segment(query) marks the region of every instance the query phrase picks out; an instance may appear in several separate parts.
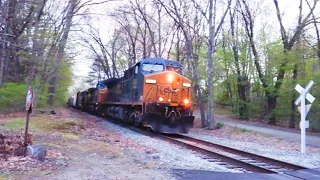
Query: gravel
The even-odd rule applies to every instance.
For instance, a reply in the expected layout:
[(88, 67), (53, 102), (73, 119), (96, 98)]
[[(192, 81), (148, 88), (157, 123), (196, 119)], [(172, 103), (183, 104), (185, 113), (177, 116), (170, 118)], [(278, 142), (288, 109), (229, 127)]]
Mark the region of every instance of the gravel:
[[(133, 140), (134, 141), (141, 145), (155, 150), (155, 152), (147, 152), (144, 156), (139, 158), (143, 160), (141, 161), (159, 160), (159, 168), (168, 169), (182, 169), (205, 170), (224, 172), (232, 172), (237, 173), (242, 172), (235, 169), (229, 169), (226, 167), (215, 162), (210, 162), (191, 150), (182, 147), (165, 141), (143, 135), (110, 122), (101, 118), (97, 118), (106, 126), (115, 133), (117, 133), (127, 139)], [(192, 137), (223, 145), (272, 158), (310, 168), (320, 168), (320, 149), (310, 151), (305, 154), (301, 154), (298, 150), (289, 150), (295, 148), (291, 147), (281, 147), (283, 142), (283, 146), (292, 146), (292, 144), (283, 141), (272, 137), (267, 137), (260, 135), (262, 139), (263, 143), (250, 142), (250, 136), (259, 139), (256, 133), (248, 132), (245, 136), (249, 136), (249, 138), (242, 138), (245, 140), (233, 139), (229, 137), (225, 138), (217, 137), (209, 133), (209, 131), (200, 129), (191, 129), (188, 135)], [(278, 143), (275, 145), (269, 145), (273, 143)], [(265, 142), (267, 138), (268, 143)], [(294, 145), (296, 149), (297, 144)]]
[[(241, 171), (233, 169), (229, 169), (225, 167), (214, 162), (209, 162), (208, 160), (204, 159), (194, 152), (190, 150), (174, 144), (161, 140), (154, 138), (149, 137), (130, 130), (120, 126), (112, 123), (106, 120), (102, 120), (102, 118), (97, 118), (103, 121), (101, 122), (115, 133), (117, 133), (128, 139), (133, 140), (139, 144), (146, 147), (151, 148), (155, 150), (155, 152), (146, 152), (145, 157), (140, 157), (141, 161), (159, 160), (158, 168), (168, 169), (185, 169), (202, 170), (206, 170), (222, 172), (231, 172), (238, 173)], [(139, 164), (143, 162), (137, 162)]]
[[(303, 154), (296, 150), (289, 150), (291, 149), (285, 146), (293, 146), (292, 143), (287, 143), (286, 141), (277, 139), (273, 137), (263, 138), (264, 141), (259, 143), (259, 144), (246, 141), (242, 141), (229, 139), (208, 135), (205, 131), (191, 130), (188, 135), (192, 137), (200, 139), (211, 142), (245, 151), (264, 156), (283, 161), (302, 166), (309, 168), (320, 168), (320, 150), (318, 149), (314, 152), (310, 151)], [(273, 140), (274, 142), (282, 144), (275, 144), (275, 146), (271, 146)], [(266, 141), (272, 141), (267, 143)], [(296, 142), (295, 145), (296, 147)]]

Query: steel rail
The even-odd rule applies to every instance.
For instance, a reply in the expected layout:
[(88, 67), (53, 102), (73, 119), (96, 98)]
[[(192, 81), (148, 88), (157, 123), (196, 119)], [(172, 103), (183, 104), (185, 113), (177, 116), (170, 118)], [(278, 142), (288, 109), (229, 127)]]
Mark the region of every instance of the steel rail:
[(238, 169), (239, 167), (253, 172), (266, 173), (277, 173), (276, 171), (272, 170), (252, 164), (246, 162), (241, 160), (224, 155), (221, 153), (216, 152), (211, 148), (207, 146), (197, 145), (195, 143), (183, 141), (183, 140), (172, 137), (165, 135), (160, 137), (162, 138), (160, 139), (166, 139), (175, 144), (181, 145), (189, 149), (194, 150), (201, 153), (206, 155), (207, 156), (218, 159), (224, 162), (229, 163), (236, 166)]
[(182, 135), (178, 134), (180, 135), (172, 135), (189, 141), (193, 141), (193, 142), (202, 144), (206, 146), (213, 147), (224, 151), (242, 156), (253, 159), (259, 161), (282, 167), (293, 170), (297, 170), (308, 169), (305, 167), (293, 164), (278, 160), (255, 154), (244, 151), (225, 146), (210, 142), (194, 138), (189, 136)]
[[(209, 157), (213, 159), (217, 159), (226, 163), (230, 163), (236, 167), (233, 169), (240, 168), (254, 172), (267, 173), (278, 173), (280, 172), (272, 169), (280, 169), (278, 168), (269, 168), (258, 166), (253, 163), (247, 162), (243, 160), (234, 158), (219, 152), (213, 150), (219, 150), (251, 159), (257, 161), (263, 162), (272, 165), (276, 165), (281, 168), (291, 169), (292, 170), (296, 170), (307, 169), (307, 168), (300, 166), (281, 161), (254, 154), (236, 149), (221, 145), (202, 140), (194, 138), (189, 136), (178, 134), (161, 134), (149, 131), (128, 124), (120, 121), (113, 120), (112, 118), (108, 118), (108, 121), (133, 131), (153, 138), (157, 138), (176, 144), (180, 145), (192, 150), (196, 151)], [(105, 117), (100, 116), (101, 120), (106, 120)], [(292, 175), (287, 174), (291, 177)]]

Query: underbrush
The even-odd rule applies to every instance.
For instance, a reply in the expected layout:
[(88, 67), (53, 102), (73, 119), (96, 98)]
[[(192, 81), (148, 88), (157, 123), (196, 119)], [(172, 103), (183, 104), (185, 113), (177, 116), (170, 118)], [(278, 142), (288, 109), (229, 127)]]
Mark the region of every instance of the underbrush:
[(221, 129), (224, 125), (224, 123), (222, 122), (217, 122), (216, 124), (216, 128), (219, 129)]
[(6, 110), (16, 111), (20, 111), (24, 109), (26, 94), (27, 90), (27, 86), (26, 84), (12, 83), (7, 83), (2, 87), (0, 87), (0, 112), (4, 112)]

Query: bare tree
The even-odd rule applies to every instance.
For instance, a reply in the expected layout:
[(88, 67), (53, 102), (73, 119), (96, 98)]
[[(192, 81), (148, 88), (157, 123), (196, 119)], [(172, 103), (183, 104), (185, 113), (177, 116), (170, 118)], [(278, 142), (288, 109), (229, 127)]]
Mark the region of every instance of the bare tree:
[(158, 4), (159, 2), (164, 8), (168, 15), (170, 16), (181, 31), (184, 37), (185, 43), (185, 45), (186, 55), (192, 71), (194, 88), (196, 90), (198, 97), (198, 101), (200, 105), (201, 119), (201, 126), (204, 127), (206, 126), (205, 114), (204, 109), (203, 95), (199, 84), (200, 80), (200, 79), (197, 68), (197, 62), (196, 64), (197, 58), (195, 54), (194, 55), (193, 38), (193, 29), (188, 25), (192, 23), (191, 22), (187, 22), (188, 18), (186, 18), (187, 14), (186, 10), (181, 7), (187, 8), (191, 8), (184, 4), (185, 2), (179, 1), (180, 6), (179, 8), (177, 4), (175, 1), (171, 1), (169, 4), (165, 4), (165, 2), (161, 0), (158, 0)]
[(198, 9), (202, 12), (201, 13), (206, 19), (208, 23), (209, 27), (208, 49), (208, 80), (207, 78), (208, 84), (208, 104), (207, 119), (209, 124), (209, 128), (212, 129), (214, 126), (214, 72), (214, 60), (215, 56), (214, 56), (216, 49), (216, 43), (217, 39), (216, 39), (218, 34), (221, 29), (223, 23), (229, 9), (230, 3), (231, 5), (231, 0), (228, 0), (227, 5), (220, 18), (218, 17), (217, 16), (217, 0), (210, 0), (209, 3), (209, 13), (207, 17), (207, 14), (195, 0), (192, 0), (197, 9)]
[[(238, 42), (239, 40), (237, 35), (236, 32), (238, 30), (237, 25), (235, 21), (236, 21), (238, 17), (238, 13), (237, 12), (239, 4), (237, 0), (233, 9), (232, 10), (231, 5), (229, 9), (230, 23), (230, 28), (232, 39), (232, 48), (234, 59), (237, 76), (237, 87), (239, 99), (239, 118), (242, 119), (248, 119), (248, 109), (247, 105), (248, 101), (248, 98), (246, 94), (248, 83), (248, 77), (246, 73), (243, 73), (246, 71), (242, 71), (241, 68), (240, 60), (239, 55), (239, 47)], [(230, 89), (230, 87), (227, 88)], [(228, 91), (231, 92), (231, 90)]]
[[(32, 20), (36, 3), (25, 1), (12, 0), (8, 1), (1, 2), (1, 7), (3, 10), (2, 18), (4, 23), (3, 22), (2, 43), (2, 56), (0, 64), (0, 86), (4, 82), (9, 80), (20, 81), (22, 77), (21, 76), (21, 71), (22, 73), (19, 54), (20, 50), (25, 51), (26, 49), (20, 46), (21, 42), (20, 37), (25, 31), (29, 24)], [(12, 59), (10, 62), (10, 57)]]
[(308, 0), (306, 0), (306, 2), (310, 10), (311, 11), (312, 11), (312, 18), (313, 24), (315, 28), (316, 36), (317, 39), (316, 48), (317, 55), (319, 60), (318, 59), (319, 66), (320, 64), (320, 32), (318, 27), (319, 21), (316, 20), (320, 18), (317, 18), (312, 10), (312, 8), (313, 8), (310, 4)]
[(77, 9), (76, 8), (78, 4), (77, 0), (70, 0), (69, 2), (67, 14), (65, 18), (66, 18), (66, 24), (64, 30), (62, 34), (61, 39), (57, 48), (56, 60), (54, 66), (54, 72), (49, 82), (49, 86), (48, 90), (49, 96), (48, 102), (52, 107), (54, 104), (54, 96), (58, 79), (59, 70), (61, 65), (61, 62), (63, 58), (64, 52), (68, 38), (69, 34), (72, 24), (72, 20)]
[(108, 0), (100, 2), (83, 1), (83, 2), (76, 0), (69, 0), (68, 8), (67, 9), (67, 13), (65, 17), (65, 25), (62, 33), (61, 38), (57, 47), (57, 51), (55, 57), (54, 69), (53, 73), (49, 82), (49, 86), (48, 90), (49, 96), (48, 102), (52, 107), (54, 104), (54, 96), (56, 89), (58, 78), (59, 71), (63, 57), (68, 38), (69, 34), (70, 31), (73, 24), (73, 18), (81, 9), (89, 6), (96, 5), (104, 3), (111, 1), (112, 0)]
[[(273, 111), (277, 105), (277, 98), (279, 94), (280, 87), (282, 86), (285, 74), (285, 67), (288, 63), (289, 59), (285, 58), (283, 62), (281, 62), (278, 68), (276, 79), (276, 81), (274, 84), (268, 83), (267, 78), (263, 72), (260, 62), (260, 58), (258, 52), (254, 39), (254, 17), (246, 1), (242, 0), (241, 7), (241, 13), (244, 21), (245, 27), (249, 40), (251, 47), (252, 52), (254, 56), (254, 63), (260, 79), (265, 90), (267, 101), (268, 106), (267, 110), (267, 114), (265, 117), (271, 124), (275, 124), (275, 116)], [(292, 49), (295, 44), (299, 38), (304, 28), (310, 24), (310, 17), (317, 4), (317, 1), (315, 1), (310, 11), (302, 20), (297, 20), (299, 21), (297, 26), (291, 37), (287, 33), (285, 29), (283, 24), (281, 15), (277, 0), (273, 0), (275, 5), (277, 13), (277, 17), (280, 27), (281, 36), (284, 48), (284, 54), (288, 54)]]

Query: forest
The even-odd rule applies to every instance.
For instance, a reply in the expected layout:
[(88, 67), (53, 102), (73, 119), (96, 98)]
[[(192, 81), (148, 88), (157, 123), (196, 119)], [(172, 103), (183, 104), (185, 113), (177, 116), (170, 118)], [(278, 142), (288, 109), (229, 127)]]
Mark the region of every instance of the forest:
[[(176, 60), (184, 64), (184, 74), (193, 81), (194, 99), (201, 112), (201, 127), (215, 128), (214, 114), (216, 105), (230, 109), (233, 115), (242, 120), (261, 120), (265, 123), (290, 127), (299, 127), (300, 115), (294, 102), (299, 95), (294, 88), (298, 84), (304, 86), (312, 79), (315, 83), (310, 92), (316, 98), (309, 113), (310, 131), (320, 131), (320, 31), (320, 10), (318, 0), (177, 0), (30, 0), (0, 0), (0, 112), (19, 110), (23, 109), (27, 87), (30, 85), (34, 87), (36, 94), (36, 107), (49, 107), (63, 105), (69, 96), (77, 90), (83, 90), (85, 84), (93, 86), (98, 80), (122, 76), (123, 71), (142, 59), (150, 57), (160, 57)], [(76, 76), (73, 68), (79, 61), (78, 55), (83, 53), (84, 61), (91, 64), (91, 70), (85, 79)]]

